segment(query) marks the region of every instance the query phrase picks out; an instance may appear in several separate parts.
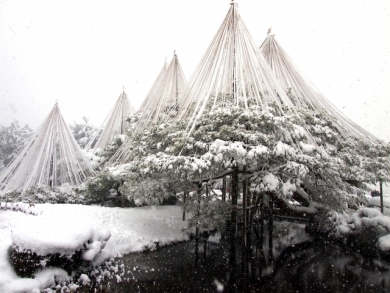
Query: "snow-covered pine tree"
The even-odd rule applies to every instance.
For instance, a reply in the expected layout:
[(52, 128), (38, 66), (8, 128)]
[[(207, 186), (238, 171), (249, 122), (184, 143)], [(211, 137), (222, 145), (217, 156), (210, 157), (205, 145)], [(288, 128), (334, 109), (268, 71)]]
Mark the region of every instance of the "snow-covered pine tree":
[(88, 118), (84, 116), (83, 116), (82, 120), (84, 121), (82, 123), (74, 121), (72, 126), (71, 124), (70, 127), (72, 133), (75, 138), (81, 149), (84, 149), (85, 147), (92, 138), (97, 136), (97, 132), (100, 131), (95, 126), (90, 123)]
[[(355, 139), (340, 141), (338, 130), (326, 116), (312, 113), (308, 110), (290, 112), (280, 117), (272, 107), (265, 109), (250, 107), (246, 112), (235, 106), (227, 108), (217, 108), (202, 116), (197, 122), (189, 138), (183, 135), (184, 122), (159, 124), (136, 136), (131, 149), (137, 159), (122, 167), (122, 174), (126, 174), (122, 192), (129, 198), (140, 204), (158, 204), (169, 195), (181, 192), (193, 195), (187, 198), (189, 206), (194, 206), (193, 201), (206, 203), (207, 198), (215, 200), (217, 196), (210, 191), (208, 197), (200, 198), (195, 191), (202, 187), (205, 195), (205, 185), (210, 186), (217, 180), (238, 173), (238, 184), (242, 187), (243, 181), (248, 187), (249, 201), (254, 213), (260, 204), (259, 196), (265, 193), (272, 197), (275, 202), (292, 215), (308, 216), (316, 214), (319, 209), (325, 208), (340, 211), (348, 207), (353, 207), (359, 200), (363, 201), (362, 190), (347, 183), (347, 180), (371, 181), (390, 176), (389, 145), (365, 142)], [(201, 209), (202, 222), (212, 224)], [(291, 198), (301, 202), (300, 206), (291, 204)]]
[(19, 152), (28, 138), (30, 137), (33, 131), (27, 124), (23, 127), (21, 127), (18, 121), (14, 120), (9, 126), (1, 126), (0, 131), (0, 171), (5, 168)]

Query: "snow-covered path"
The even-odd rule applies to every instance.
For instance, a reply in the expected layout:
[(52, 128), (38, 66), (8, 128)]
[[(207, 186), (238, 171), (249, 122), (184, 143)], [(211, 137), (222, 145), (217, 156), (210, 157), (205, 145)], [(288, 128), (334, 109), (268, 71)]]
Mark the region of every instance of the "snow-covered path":
[[(0, 210), (0, 292), (5, 292), (3, 288), (11, 288), (12, 283), (21, 282), (20, 278), (15, 274), (8, 261), (8, 250), (12, 243), (12, 231), (23, 231), (27, 234), (38, 232), (34, 231), (29, 232), (30, 226), (32, 231), (36, 223), (47, 223), (47, 225), (39, 225), (48, 231), (41, 231), (43, 235), (50, 233), (61, 233), (60, 229), (65, 226), (70, 227), (76, 231), (84, 227), (92, 226), (110, 231), (111, 236), (102, 252), (94, 260), (95, 264), (106, 258), (146, 249), (153, 249), (158, 241), (160, 246), (175, 242), (189, 240), (189, 233), (183, 230), (187, 228), (187, 222), (182, 220), (182, 213), (179, 206), (152, 206), (137, 208), (109, 208), (97, 206), (67, 205), (57, 205), (45, 204), (36, 206), (37, 211), (41, 211), (41, 215), (35, 216), (16, 211)], [(30, 284), (37, 284), (26, 279), (24, 284), (28, 289)], [(59, 231), (55, 231), (57, 226)], [(25, 239), (34, 238), (32, 236)]]

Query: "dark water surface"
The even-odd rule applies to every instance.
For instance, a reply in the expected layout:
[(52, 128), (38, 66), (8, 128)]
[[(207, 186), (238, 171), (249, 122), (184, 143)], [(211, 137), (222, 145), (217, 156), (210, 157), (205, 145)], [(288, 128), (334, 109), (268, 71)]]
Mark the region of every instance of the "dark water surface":
[(370, 261), (364, 259), (360, 253), (340, 244), (329, 242), (322, 239), (310, 239), (302, 233), (302, 226), (287, 224), (278, 224), (273, 242), (272, 255), (271, 261), (268, 247), (269, 239), (266, 234), (262, 245), (257, 245), (254, 238), (251, 250), (244, 253), (238, 237), (235, 247), (228, 240), (222, 240), (218, 243), (207, 241), (212, 239), (201, 238), (197, 243), (195, 240), (167, 247), (163, 247), (155, 251), (127, 255), (122, 258), (126, 271), (122, 279), (128, 279), (128, 282), (117, 283), (113, 280), (110, 285), (109, 292), (390, 292), (390, 264), (378, 258)]

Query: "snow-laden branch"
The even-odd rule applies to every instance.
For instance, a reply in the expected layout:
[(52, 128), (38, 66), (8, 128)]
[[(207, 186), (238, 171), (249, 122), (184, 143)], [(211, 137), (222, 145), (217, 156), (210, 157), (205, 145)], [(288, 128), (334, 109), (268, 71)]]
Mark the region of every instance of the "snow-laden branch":
[(319, 204), (310, 202), (309, 206), (301, 206), (295, 205), (291, 203), (283, 197), (274, 192), (267, 192), (267, 195), (271, 197), (278, 206), (285, 211), (287, 215), (293, 216), (308, 217), (315, 215), (318, 211), (318, 209), (320, 206)]

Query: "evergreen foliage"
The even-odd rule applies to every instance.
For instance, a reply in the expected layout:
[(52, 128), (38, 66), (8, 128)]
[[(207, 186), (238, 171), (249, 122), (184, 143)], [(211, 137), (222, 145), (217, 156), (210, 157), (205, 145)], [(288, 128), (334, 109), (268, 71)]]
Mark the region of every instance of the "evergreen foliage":
[(101, 163), (101, 165), (104, 165), (104, 163), (110, 160), (112, 156), (113, 156), (123, 143), (123, 141), (121, 137), (115, 137), (113, 141), (105, 147), (105, 149), (99, 153), (102, 158)]
[(16, 156), (23, 146), (25, 142), (29, 139), (33, 132), (31, 128), (27, 124), (23, 127), (20, 126), (18, 121), (14, 120), (9, 126), (1, 126), (0, 131), (0, 171), (6, 167)]
[[(89, 123), (89, 119), (85, 116), (82, 118), (83, 122), (79, 123), (74, 121), (73, 125), (70, 125), (70, 128), (73, 135), (80, 147), (80, 148), (84, 149), (89, 142), (90, 142), (92, 138), (96, 138), (97, 134), (99, 131), (96, 127)], [(93, 142), (92, 141), (92, 146), (95, 142), (97, 141)]]
[(124, 198), (118, 188), (123, 184), (122, 176), (118, 175), (113, 175), (111, 172), (103, 171), (96, 176), (91, 178), (87, 181), (85, 185), (85, 189), (79, 191), (84, 195), (86, 201), (90, 204), (96, 204), (105, 205), (126, 207), (130, 206), (134, 206), (133, 203), (126, 198)]

